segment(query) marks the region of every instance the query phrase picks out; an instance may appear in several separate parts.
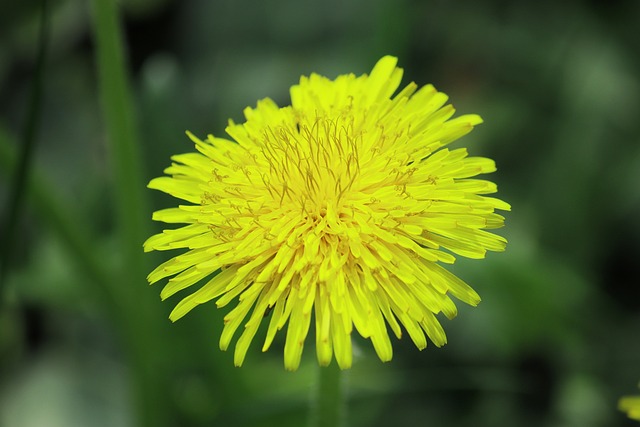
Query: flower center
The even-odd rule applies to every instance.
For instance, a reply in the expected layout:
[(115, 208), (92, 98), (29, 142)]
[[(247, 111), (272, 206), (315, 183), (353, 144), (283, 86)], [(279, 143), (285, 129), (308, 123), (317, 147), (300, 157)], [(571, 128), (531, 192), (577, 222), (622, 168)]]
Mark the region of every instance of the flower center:
[(309, 117), (303, 114), (296, 114), (294, 123), (286, 123), (274, 128), (268, 127), (263, 134), (262, 152), (269, 166), (269, 180), (264, 180), (267, 187), (281, 207), (287, 204), (292, 204), (291, 208), (301, 210), (309, 217), (318, 221), (325, 218), (329, 212), (337, 216), (348, 192), (353, 186), (359, 175), (358, 143), (363, 133), (354, 130), (354, 120), (351, 115), (325, 116)]

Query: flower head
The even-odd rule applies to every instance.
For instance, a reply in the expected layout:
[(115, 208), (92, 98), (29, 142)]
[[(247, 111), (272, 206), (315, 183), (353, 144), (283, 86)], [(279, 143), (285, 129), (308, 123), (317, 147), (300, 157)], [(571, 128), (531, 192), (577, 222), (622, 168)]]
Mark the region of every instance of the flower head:
[(492, 159), (467, 156), (467, 150), (442, 148), (469, 132), (482, 121), (478, 115), (464, 115), (451, 120), (455, 108), (445, 104), (448, 97), (429, 85), (419, 89), (413, 82), (393, 96), (401, 81), (402, 69), (396, 67), (397, 58), (386, 56), (379, 61), (368, 76), (342, 75), (333, 80), (313, 74), (291, 88), (291, 106), (280, 108), (270, 98), (259, 101), (256, 108), (246, 108), (244, 124), (229, 123), (226, 131), (232, 140), (210, 136), (204, 141), (188, 133), (199, 152), (176, 155), (165, 176), (152, 180), (148, 186), (183, 200), (188, 204), (155, 212), (153, 220), (186, 225), (154, 235), (144, 243), (145, 251), (177, 249), (188, 250), (157, 267), (148, 277), (150, 284), (172, 275), (160, 294), (163, 299), (198, 283), (201, 287), (179, 302), (169, 317), (175, 321), (199, 304), (214, 300), (219, 308), (237, 299), (238, 303), (225, 317), (219, 348), (226, 350), (239, 326), (244, 326), (235, 347), (234, 363), (240, 367), (261, 322), (269, 322), (262, 351), (268, 350), (277, 332), (287, 325), (284, 359), (286, 369), (297, 370), (312, 319), (315, 325), (317, 359), (321, 365), (328, 365), (334, 355), (341, 369), (352, 365), (351, 334), (354, 326), (359, 335), (370, 339), (381, 361), (393, 358), (388, 328), (400, 339), (404, 329), (419, 349), (427, 347), (427, 337), (438, 347), (447, 341), (437, 316), (441, 312), (449, 319), (457, 315), (452, 296), (474, 307), (481, 300), (475, 291), (440, 265), (454, 262), (454, 255), (483, 259), (487, 250), (503, 251), (507, 240), (484, 230), (502, 227), (504, 219), (495, 209), (510, 210), (508, 203), (484, 195), (496, 192), (496, 184), (471, 177), (496, 170)]

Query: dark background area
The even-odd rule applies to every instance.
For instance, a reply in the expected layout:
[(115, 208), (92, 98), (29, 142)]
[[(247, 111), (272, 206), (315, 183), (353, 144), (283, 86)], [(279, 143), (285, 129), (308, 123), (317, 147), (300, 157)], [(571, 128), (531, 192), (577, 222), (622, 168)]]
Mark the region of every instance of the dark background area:
[[(396, 55), (405, 71), (404, 83), (432, 84), (449, 95), (460, 114), (479, 113), (486, 122), (456, 144), (477, 155), (496, 159), (498, 172), (488, 177), (499, 184), (499, 197), (513, 205), (505, 228), (497, 232), (510, 240), (506, 251), (482, 261), (459, 259), (453, 270), (475, 288), (484, 300), (477, 308), (462, 307), (454, 321), (442, 320), (450, 343), (419, 352), (408, 340), (394, 341), (394, 361), (382, 365), (368, 342), (354, 336), (358, 350), (353, 369), (348, 372), (350, 426), (630, 426), (635, 424), (616, 409), (619, 396), (636, 393), (640, 373), (640, 269), (638, 243), (640, 239), (640, 2), (550, 1), (537, 2), (378, 0), (271, 1), (227, 0), (121, 0), (123, 30), (146, 180), (161, 175), (172, 154), (194, 150), (184, 131), (222, 136), (228, 119), (243, 120), (242, 109), (267, 96), (282, 106), (289, 104), (288, 87), (313, 71), (332, 78), (345, 73), (365, 74), (385, 54)], [(158, 289), (139, 280), (140, 310), (118, 317), (124, 306), (105, 298), (66, 246), (38, 195), (28, 198), (20, 220), (0, 317), (0, 426), (134, 426), (140, 412), (154, 408), (167, 426), (303, 426), (316, 367), (313, 340), (308, 340), (301, 369), (292, 375), (282, 368), (283, 333), (267, 354), (254, 344), (242, 369), (233, 368), (232, 352), (220, 353), (217, 343), (225, 310), (208, 303), (173, 325), (166, 318), (178, 298), (161, 304)], [(91, 248), (105, 266), (118, 265), (118, 230), (114, 218), (113, 173), (98, 93), (91, 1), (50, 0), (51, 22), (40, 127), (32, 173), (47, 185), (40, 190), (90, 229)], [(5, 153), (18, 150), (33, 76), (39, 1), (0, 2), (0, 143)], [(4, 153), (0, 181), (2, 212), (9, 190), (10, 162)], [(156, 390), (162, 401), (140, 406), (133, 390)], [(153, 210), (173, 206), (176, 201), (149, 191)], [(140, 375), (132, 359), (151, 360), (148, 375)], [(149, 254), (149, 270), (163, 255)], [(152, 212), (131, 212), (150, 218)]]

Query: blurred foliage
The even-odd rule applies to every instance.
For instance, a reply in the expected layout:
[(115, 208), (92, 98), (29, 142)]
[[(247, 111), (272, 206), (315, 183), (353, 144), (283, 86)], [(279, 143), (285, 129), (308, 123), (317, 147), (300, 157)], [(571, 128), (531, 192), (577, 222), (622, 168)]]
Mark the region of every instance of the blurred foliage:
[[(143, 182), (131, 182), (138, 190), (167, 166), (171, 154), (193, 150), (184, 132), (223, 134), (227, 119), (242, 120), (242, 109), (267, 95), (283, 106), (288, 103), (288, 88), (303, 74), (364, 73), (384, 54), (398, 55), (405, 72), (404, 82), (431, 83), (449, 95), (461, 113), (480, 113), (486, 122), (459, 143), (473, 154), (495, 158), (499, 171), (491, 178), (499, 183), (501, 197), (514, 206), (501, 233), (509, 239), (507, 253), (490, 255), (486, 261), (459, 260), (454, 269), (480, 292), (484, 302), (477, 308), (460, 307), (459, 317), (444, 324), (450, 344), (418, 352), (406, 339), (395, 343), (394, 361), (383, 365), (374, 356), (369, 343), (354, 337), (359, 356), (348, 376), (351, 426), (423, 425), (442, 426), (634, 426), (615, 406), (619, 396), (633, 393), (640, 376), (640, 296), (638, 255), (640, 199), (640, 1), (548, 1), (539, 2), (379, 0), (320, 1), (266, 0), (120, 0), (127, 56), (143, 163)], [(282, 340), (264, 355), (254, 345), (243, 368), (233, 368), (232, 356), (216, 348), (225, 311), (206, 304), (173, 326), (166, 318), (173, 302), (159, 303), (159, 290), (122, 273), (123, 259), (112, 151), (100, 103), (91, 2), (53, 0), (40, 133), (27, 198), (13, 251), (13, 263), (0, 311), (0, 426), (134, 426), (155, 406), (166, 426), (303, 426), (316, 369), (311, 340), (301, 370), (292, 375), (282, 369)], [(38, 0), (0, 4), (0, 197), (3, 213), (26, 113), (37, 45)], [(141, 377), (135, 370), (143, 360), (154, 360), (153, 378)], [(149, 194), (153, 210), (173, 205), (168, 196)], [(136, 393), (155, 386), (153, 404), (142, 404)], [(151, 254), (145, 257), (145, 272), (163, 256)], [(124, 295), (135, 296), (135, 301), (117, 300)], [(131, 212), (150, 219), (151, 212)]]

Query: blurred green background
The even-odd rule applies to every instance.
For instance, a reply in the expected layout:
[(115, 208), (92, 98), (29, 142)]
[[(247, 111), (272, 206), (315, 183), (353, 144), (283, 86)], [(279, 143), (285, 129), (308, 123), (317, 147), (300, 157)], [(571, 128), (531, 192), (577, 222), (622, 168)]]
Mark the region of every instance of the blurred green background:
[[(49, 0), (50, 21), (40, 119), (24, 203), (10, 248), (11, 260), (0, 295), (0, 426), (304, 426), (316, 372), (313, 340), (308, 341), (300, 371), (288, 374), (282, 367), (283, 333), (266, 355), (254, 344), (242, 369), (233, 368), (232, 353), (217, 350), (224, 310), (205, 304), (174, 325), (166, 317), (179, 298), (160, 303), (158, 287), (148, 287), (143, 276), (169, 254), (139, 254), (143, 237), (162, 229), (150, 220), (152, 210), (173, 206), (175, 200), (144, 188), (150, 178), (161, 175), (170, 155), (194, 149), (184, 132), (223, 134), (228, 117), (241, 122), (243, 108), (267, 96), (286, 106), (289, 88), (302, 74), (366, 73), (383, 54), (395, 54), (406, 73), (403, 82), (432, 83), (450, 97), (460, 113), (479, 113), (486, 122), (456, 144), (497, 161), (498, 172), (489, 177), (500, 185), (499, 196), (513, 205), (505, 229), (497, 231), (510, 241), (507, 251), (480, 261), (460, 259), (453, 269), (484, 298), (478, 309), (463, 307), (454, 321), (442, 320), (450, 344), (418, 352), (409, 340), (394, 341), (395, 359), (386, 365), (378, 361), (369, 342), (354, 337), (358, 350), (353, 369), (347, 372), (350, 426), (637, 426), (615, 408), (620, 395), (636, 393), (640, 374), (640, 220), (640, 1), (544, 1), (294, 0), (118, 0), (133, 111), (127, 112), (143, 163), (135, 180), (128, 182), (131, 205), (119, 194), (118, 157), (103, 110), (94, 33), (97, 1)], [(21, 148), (35, 66), (40, 1), (4, 2), (0, 6), (0, 214), (7, 212), (11, 179)]]

